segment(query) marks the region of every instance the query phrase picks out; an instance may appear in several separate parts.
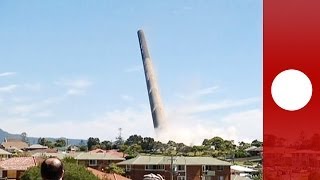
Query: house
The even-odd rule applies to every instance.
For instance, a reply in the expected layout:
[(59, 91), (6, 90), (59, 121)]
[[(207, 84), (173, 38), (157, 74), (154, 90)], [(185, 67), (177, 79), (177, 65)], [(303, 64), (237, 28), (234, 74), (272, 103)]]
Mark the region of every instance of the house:
[(30, 146), (27, 143), (20, 140), (10, 139), (11, 140), (6, 140), (1, 144), (4, 148), (6, 150), (13, 153), (18, 152), (20, 152), (26, 148)]
[(70, 145), (68, 146), (67, 147), (67, 151), (70, 152), (76, 152), (80, 150), (80, 148), (78, 146), (74, 145)]
[(117, 163), (122, 161), (126, 159), (124, 158), (115, 156), (105, 153), (96, 153), (84, 152), (86, 153), (81, 153), (76, 156), (75, 158), (78, 162), (78, 164), (81, 164), (87, 167), (90, 167), (102, 171), (112, 163)]
[(113, 173), (105, 173), (95, 169), (88, 167), (87, 170), (88, 170), (96, 176), (101, 180), (130, 180), (130, 179), (120, 175)]
[(171, 179), (172, 175), (174, 180), (203, 180), (201, 179), (210, 180), (230, 180), (230, 168), (231, 164), (228, 162), (222, 161), (212, 157), (186, 157), (178, 156), (180, 157), (158, 156), (137, 156), (136, 158), (130, 159), (116, 164), (126, 169), (126, 176), (132, 179), (143, 179), (144, 175), (152, 173), (155, 174), (159, 174), (165, 178), (163, 179)]
[(72, 153), (68, 153), (56, 152), (52, 153), (44, 152), (38, 152), (36, 153), (31, 156), (36, 157), (46, 158), (53, 157), (61, 159), (63, 159), (67, 157), (75, 158), (76, 156), (80, 154), (81, 153), (75, 153), (77, 152)]
[(96, 149), (94, 150), (88, 151), (91, 153), (104, 153), (114, 156), (121, 158), (123, 158), (127, 156), (128, 155), (122, 152), (119, 152), (119, 151), (115, 149), (107, 150), (100, 149)]
[(2, 149), (0, 149), (0, 161), (2, 161), (7, 159), (11, 157), (12, 155), (13, 154)]
[(39, 144), (34, 144), (24, 149), (31, 151), (36, 150), (41, 150), (48, 149), (48, 146), (44, 146)]
[(43, 158), (50, 157), (56, 157), (60, 159), (62, 159), (66, 157), (71, 157), (77, 160), (78, 164), (84, 165), (85, 167), (89, 167), (102, 171), (112, 163), (117, 163), (122, 161), (126, 158), (114, 156), (106, 153), (101, 153), (81, 152), (71, 152), (67, 153), (63, 152), (59, 152), (57, 153), (36, 153), (32, 156), (35, 157), (45, 157)]
[(37, 159), (33, 157), (16, 157), (1, 161), (0, 162), (0, 177), (3, 178), (20, 180), (20, 176), (29, 168), (35, 166), (41, 162), (40, 159)]
[(244, 150), (251, 156), (261, 156), (261, 154), (263, 150), (262, 146), (260, 147), (252, 146)]

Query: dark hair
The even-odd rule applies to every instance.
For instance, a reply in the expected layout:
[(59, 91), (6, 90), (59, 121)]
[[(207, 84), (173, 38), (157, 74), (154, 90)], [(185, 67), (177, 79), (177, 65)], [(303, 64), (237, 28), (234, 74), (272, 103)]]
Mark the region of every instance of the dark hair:
[(63, 164), (60, 159), (56, 158), (49, 158), (45, 160), (44, 160), (41, 165), (41, 175), (44, 180), (59, 180), (63, 175)]

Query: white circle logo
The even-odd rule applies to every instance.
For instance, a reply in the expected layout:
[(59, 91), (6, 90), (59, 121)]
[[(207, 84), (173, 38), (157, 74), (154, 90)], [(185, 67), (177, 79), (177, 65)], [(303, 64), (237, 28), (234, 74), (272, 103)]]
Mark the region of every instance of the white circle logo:
[(309, 78), (302, 72), (297, 70), (291, 69), (283, 71), (276, 76), (272, 83), (271, 92), (273, 99), (277, 105), (283, 109), (290, 111), (293, 111), (298, 110), (302, 108), (310, 101), (312, 94), (312, 84)]

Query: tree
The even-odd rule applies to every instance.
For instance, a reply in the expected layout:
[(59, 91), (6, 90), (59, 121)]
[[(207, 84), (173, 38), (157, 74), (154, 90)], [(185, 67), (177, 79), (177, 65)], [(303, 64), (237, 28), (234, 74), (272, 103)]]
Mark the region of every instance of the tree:
[(143, 138), (139, 135), (131, 135), (125, 142), (126, 145), (130, 146), (134, 144), (136, 144), (141, 145), (143, 141)]
[(40, 137), (39, 137), (38, 140), (38, 144), (43, 145), (44, 147), (46, 140), (47, 139)]
[(88, 151), (88, 149), (87, 144), (83, 141), (85, 140), (81, 140), (79, 144), (79, 150), (82, 151)]
[(66, 142), (65, 139), (61, 138), (59, 139), (57, 139), (54, 144), (55, 147), (65, 147), (66, 146)]
[(253, 140), (251, 144), (251, 146), (261, 147), (262, 146), (262, 142), (257, 140), (258, 139), (254, 140)]
[(176, 156), (178, 153), (182, 153), (185, 147), (187, 147), (185, 144), (181, 143), (177, 143), (176, 146)]
[(110, 141), (102, 141), (100, 145), (101, 145), (101, 148), (105, 150), (109, 150), (112, 149), (112, 142)]
[(120, 149), (123, 153), (128, 154), (128, 156), (133, 157), (137, 156), (142, 150), (141, 146), (137, 144), (134, 144), (130, 146), (124, 145), (122, 145)]
[[(63, 161), (65, 171), (64, 178), (62, 179), (67, 180), (84, 180), (82, 179), (89, 180), (99, 180), (99, 178), (94, 175), (83, 166), (77, 164), (72, 162), (67, 161)], [(21, 177), (21, 180), (37, 180), (41, 179), (40, 170), (40, 166), (34, 166), (25, 171)]]
[(114, 163), (111, 163), (108, 168), (107, 168), (109, 173), (113, 173), (121, 175), (125, 174), (125, 172), (123, 168), (119, 167)]
[(26, 132), (22, 132), (21, 135), (21, 140), (26, 143), (30, 143), (28, 142), (27, 133)]
[(88, 150), (92, 150), (94, 146), (99, 145), (100, 145), (100, 141), (99, 138), (96, 138), (90, 137), (87, 142), (87, 144)]
[(34, 166), (36, 167), (32, 167), (28, 169), (22, 174), (21, 179), (22, 180), (37, 180), (41, 179), (40, 168), (40, 166)]
[(221, 137), (215, 137), (211, 139), (210, 138), (211, 145), (212, 145), (214, 146), (216, 150), (220, 150), (223, 151), (225, 150), (225, 146), (224, 141)]
[(154, 147), (154, 139), (150, 137), (144, 137), (143, 140), (142, 145), (141, 143), (142, 150), (146, 152), (150, 152), (153, 151)]
[(42, 137), (38, 138), (38, 144), (45, 146), (49, 146), (47, 147), (52, 148), (54, 147), (54, 143), (53, 145), (52, 141), (45, 139), (47, 138), (40, 138)]
[(196, 146), (194, 145), (191, 150), (194, 154), (194, 156), (196, 156), (198, 151), (199, 151), (199, 150), (198, 146)]
[(154, 142), (154, 150), (157, 151), (161, 151), (159, 152), (164, 153), (166, 149), (166, 145), (159, 141), (155, 141), (157, 142)]
[(246, 143), (242, 141), (240, 142), (239, 143), (239, 147), (238, 145), (239, 150), (244, 150), (250, 147), (252, 145), (250, 143)]

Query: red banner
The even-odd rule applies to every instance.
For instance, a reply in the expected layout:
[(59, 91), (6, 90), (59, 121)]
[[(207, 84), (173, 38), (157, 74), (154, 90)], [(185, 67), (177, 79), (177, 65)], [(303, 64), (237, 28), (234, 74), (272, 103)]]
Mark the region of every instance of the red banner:
[(264, 180), (314, 179), (320, 179), (320, 0), (264, 0), (263, 25), (263, 102), (264, 134), (263, 164)]

